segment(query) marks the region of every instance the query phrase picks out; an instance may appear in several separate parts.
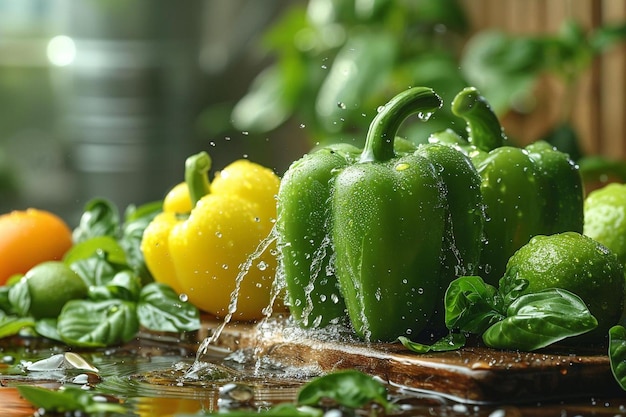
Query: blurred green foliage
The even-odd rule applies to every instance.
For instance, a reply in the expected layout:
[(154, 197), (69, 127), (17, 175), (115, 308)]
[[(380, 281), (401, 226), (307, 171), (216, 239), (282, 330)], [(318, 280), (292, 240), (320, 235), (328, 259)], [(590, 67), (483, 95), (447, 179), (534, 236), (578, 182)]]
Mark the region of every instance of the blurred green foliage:
[[(360, 143), (378, 107), (409, 86), (428, 86), (434, 88), (448, 104), (457, 92), (467, 85), (459, 70), (459, 55), (469, 27), (465, 13), (455, 0), (310, 0), (306, 5), (298, 4), (286, 12), (278, 22), (266, 32), (262, 42), (266, 53), (275, 56), (275, 62), (259, 74), (247, 93), (234, 107), (232, 118), (235, 128), (252, 133), (265, 133), (277, 128), (292, 117), (301, 122), (312, 144), (342, 141)], [(409, 123), (412, 138), (426, 139), (430, 132), (449, 127), (453, 117), (448, 106), (438, 111), (428, 124)]]
[(234, 107), (231, 117), (235, 128), (254, 134), (270, 132), (292, 119), (299, 121), (312, 145), (338, 141), (359, 143), (378, 108), (398, 92), (412, 86), (430, 86), (443, 97), (444, 105), (427, 124), (411, 123), (404, 135), (417, 142), (424, 141), (431, 132), (461, 126), (449, 110), (449, 104), (456, 93), (469, 84), (477, 87), (500, 116), (512, 109), (522, 112), (532, 112), (533, 84), (544, 74), (556, 75), (565, 85), (567, 93), (562, 105), (562, 117), (546, 138), (577, 160), (582, 156), (577, 134), (571, 123), (573, 99), (576, 84), (598, 56), (626, 38), (626, 23), (600, 27), (588, 33), (574, 20), (565, 20), (557, 34), (515, 35), (493, 30), (481, 31), (470, 37), (470, 25), (464, 9), (454, 0), (310, 0), (292, 7), (264, 34), (262, 45), (266, 54), (275, 58), (274, 62), (257, 76), (248, 91)]

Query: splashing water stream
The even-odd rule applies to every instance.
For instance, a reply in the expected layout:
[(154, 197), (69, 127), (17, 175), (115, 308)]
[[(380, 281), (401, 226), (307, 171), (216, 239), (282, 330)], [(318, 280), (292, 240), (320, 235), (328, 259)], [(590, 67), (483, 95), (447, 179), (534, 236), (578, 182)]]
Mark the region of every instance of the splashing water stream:
[[(242, 282), (252, 266), (255, 260), (259, 258), (277, 238), (274, 226), (267, 237), (262, 240), (255, 250), (240, 267), (239, 272), (235, 280), (235, 287), (230, 296), (230, 301), (227, 314), (211, 336), (205, 338), (198, 349), (196, 357), (196, 361), (200, 361), (201, 357), (207, 353), (208, 347), (218, 339), (226, 325), (231, 321), (232, 317), (237, 311), (238, 298)], [(266, 317), (272, 313), (272, 306), (279, 292), (275, 280), (272, 289), (272, 299), (264, 311)]]

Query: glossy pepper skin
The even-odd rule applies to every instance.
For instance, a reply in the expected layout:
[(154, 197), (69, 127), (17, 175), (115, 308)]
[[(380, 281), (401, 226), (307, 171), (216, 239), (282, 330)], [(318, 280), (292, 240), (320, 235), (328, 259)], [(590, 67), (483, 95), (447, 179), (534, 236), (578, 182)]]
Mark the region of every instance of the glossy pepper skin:
[(336, 171), (348, 165), (358, 153), (358, 149), (349, 145), (343, 145), (335, 147), (326, 147), (306, 155), (291, 165), (282, 179), (278, 195), (277, 214), (277, 245), (280, 255), (280, 270), (285, 279), (290, 314), (301, 327), (323, 327), (332, 322), (337, 322), (345, 316), (345, 304), (339, 290), (337, 280), (330, 262), (334, 250), (330, 238), (332, 211), (329, 203), (332, 192), (332, 180)]
[(498, 119), (486, 100), (474, 87), (468, 87), (460, 92), (452, 102), (452, 112), (466, 121), (468, 137), (467, 141), (448, 131), (433, 135), (431, 141), (451, 144), (466, 153), (471, 159), (482, 179), (481, 188), (486, 212), (485, 235), (480, 264), (480, 274), (489, 284), (496, 285), (504, 273), (508, 259), (535, 235), (572, 231), (581, 232), (583, 222), (583, 194), (582, 183), (578, 168), (568, 155), (558, 151), (547, 143), (539, 141), (522, 148), (509, 145)]
[[(283, 178), (278, 200), (277, 231), (292, 314), (301, 325), (311, 326), (302, 313), (313, 313), (312, 321), (316, 324), (331, 322), (345, 316), (344, 308), (357, 335), (369, 341), (391, 341), (402, 335), (417, 334), (428, 325), (451, 272), (468, 271), (477, 264), (479, 247), (474, 240), (482, 234), (482, 203), (479, 188), (480, 178), (466, 156), (457, 150), (441, 146), (417, 147), (394, 137), (400, 125), (412, 113), (430, 114), (441, 106), (441, 100), (430, 88), (413, 88), (398, 95), (387, 104), (371, 123), (364, 149), (356, 153), (353, 148), (342, 155), (346, 148), (327, 148), (306, 156), (291, 167)], [(471, 242), (471, 248), (462, 247), (454, 261), (449, 244)], [(310, 260), (324, 263), (323, 287), (313, 272), (319, 269)], [(473, 197), (459, 198), (450, 206), (451, 193), (473, 193)], [(328, 303), (329, 295), (339, 296), (340, 302)], [(448, 189), (456, 180), (463, 188)], [(325, 242), (323, 252), (319, 251), (321, 239)], [(450, 170), (450, 179), (440, 174)], [(463, 232), (474, 236), (464, 240)], [(296, 198), (295, 189), (301, 189), (301, 194)], [(458, 234), (456, 242), (452, 222)], [(306, 262), (292, 263), (295, 258)], [(469, 178), (459, 178), (469, 172)]]
[[(291, 315), (302, 328), (323, 327), (331, 323), (337, 323), (346, 318), (345, 303), (339, 289), (332, 262), (334, 255), (334, 249), (331, 238), (332, 214), (330, 203), (333, 188), (334, 178), (341, 169), (358, 161), (362, 149), (345, 143), (337, 143), (320, 148), (292, 163), (282, 178), (278, 195), (277, 216), (277, 232), (281, 263), (280, 269), (287, 288)], [(396, 138), (395, 145), (396, 151), (403, 154), (414, 152), (416, 148), (414, 144), (402, 138)]]
[[(276, 197), (280, 179), (269, 169), (247, 160), (235, 161), (216, 174), (212, 182), (207, 179), (211, 161), (206, 151), (187, 158), (185, 176), (190, 203), (179, 185), (164, 199), (164, 211), (151, 222), (144, 233), (142, 248), (147, 265), (156, 281), (170, 284), (177, 292), (186, 294), (191, 302), (199, 308), (217, 317), (224, 317), (231, 314), (234, 320), (252, 320), (261, 318), (265, 315), (263, 310), (270, 305), (276, 266), (276, 258), (271, 244), (257, 256), (253, 255), (270, 234), (276, 217)], [(239, 284), (239, 290), (236, 304), (231, 304), (231, 295)], [(238, 275), (248, 263), (250, 268), (237, 285)], [(176, 208), (185, 209), (190, 207), (191, 211), (187, 213), (175, 212)]]

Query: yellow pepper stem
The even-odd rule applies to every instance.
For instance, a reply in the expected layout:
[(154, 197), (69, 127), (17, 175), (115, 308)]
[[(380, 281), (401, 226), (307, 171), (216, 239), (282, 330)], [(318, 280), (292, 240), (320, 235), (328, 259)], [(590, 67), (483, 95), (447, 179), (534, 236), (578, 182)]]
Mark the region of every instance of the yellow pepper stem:
[(210, 183), (208, 177), (208, 171), (210, 170), (212, 162), (210, 156), (205, 152), (203, 151), (187, 158), (185, 164), (185, 181), (189, 190), (189, 194), (193, 208), (203, 196), (209, 193), (210, 187)]

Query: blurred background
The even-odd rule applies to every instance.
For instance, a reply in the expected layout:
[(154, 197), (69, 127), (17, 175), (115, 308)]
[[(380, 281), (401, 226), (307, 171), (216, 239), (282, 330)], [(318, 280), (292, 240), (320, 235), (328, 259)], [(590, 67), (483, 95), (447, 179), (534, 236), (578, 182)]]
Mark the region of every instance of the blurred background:
[(265, 0), (187, 0), (180, 2), (161, 0), (0, 0), (0, 212), (29, 207), (48, 208), (75, 224), (87, 200), (105, 196), (121, 208), (159, 199), (183, 177), (184, 159), (192, 153), (206, 149), (212, 156), (216, 170), (241, 157), (267, 165), (281, 175), (291, 162), (315, 146), (333, 141), (361, 143), (378, 106), (409, 86), (430, 85), (443, 97), (445, 105), (428, 124), (406, 123), (402, 133), (417, 142), (426, 140), (430, 132), (448, 127), (464, 131), (449, 111), (450, 100), (466, 85), (477, 86), (497, 112), (510, 139), (520, 145), (544, 138), (566, 151), (584, 167), (589, 184), (626, 177), (622, 162), (626, 157), (626, 2), (607, 0)]

